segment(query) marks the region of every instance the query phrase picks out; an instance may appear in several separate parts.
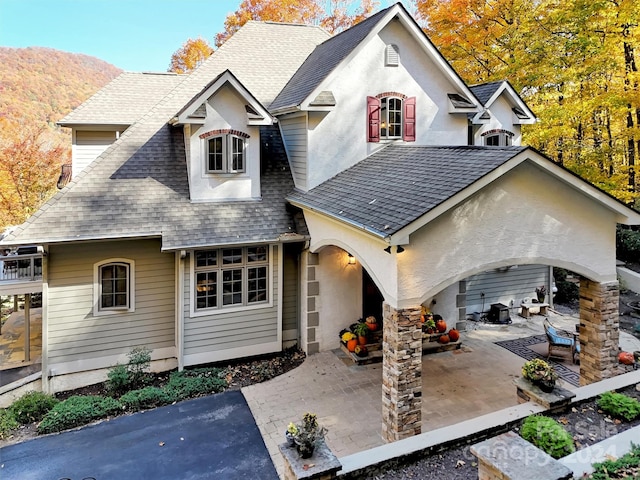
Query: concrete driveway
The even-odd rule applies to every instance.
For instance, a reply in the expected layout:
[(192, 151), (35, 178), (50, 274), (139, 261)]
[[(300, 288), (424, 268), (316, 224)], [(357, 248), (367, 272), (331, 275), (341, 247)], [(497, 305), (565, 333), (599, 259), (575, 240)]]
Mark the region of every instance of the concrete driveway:
[(229, 480), (255, 478), (268, 480), (279, 479), (261, 435), (241, 392), (233, 391), (188, 401), (142, 413), (125, 416), (73, 431), (51, 435), (0, 449), (0, 479), (5, 480), (56, 480), (60, 479), (81, 480), (89, 476), (99, 480), (143, 479), (163, 480), (222, 479)]

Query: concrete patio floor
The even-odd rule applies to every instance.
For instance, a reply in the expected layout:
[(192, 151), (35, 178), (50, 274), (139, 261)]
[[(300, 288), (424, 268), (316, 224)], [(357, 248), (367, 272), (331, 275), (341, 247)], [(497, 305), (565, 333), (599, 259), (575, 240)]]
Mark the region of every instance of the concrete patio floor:
[[(284, 441), (284, 433), (289, 422), (299, 420), (306, 411), (317, 413), (320, 423), (328, 428), (326, 442), (338, 458), (385, 444), (381, 436), (382, 414), (382, 364), (358, 366), (342, 361), (340, 353), (331, 351), (312, 355), (298, 368), (267, 382), (246, 387), (242, 390), (249, 405), (279, 474), (283, 475), (283, 464), (278, 445)], [(542, 324), (545, 317), (538, 315), (525, 319), (512, 312), (513, 324), (503, 325), (469, 322), (469, 330), (463, 334), (462, 349), (423, 356), (422, 432), (438, 429), (518, 404), (513, 380), (521, 375), (520, 370), (525, 359), (493, 343), (545, 333)], [(551, 312), (548, 316), (552, 323), (558, 327), (573, 331), (579, 317)], [(627, 351), (640, 350), (640, 340), (622, 332), (620, 346)], [(562, 386), (569, 389), (577, 388), (563, 381)]]

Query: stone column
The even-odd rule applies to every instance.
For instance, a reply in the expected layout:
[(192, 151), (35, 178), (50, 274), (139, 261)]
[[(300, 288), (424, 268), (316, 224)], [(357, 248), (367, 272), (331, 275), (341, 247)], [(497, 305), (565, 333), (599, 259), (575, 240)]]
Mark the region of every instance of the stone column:
[(391, 442), (416, 435), (421, 433), (422, 382), (421, 378), (422, 362), (422, 334), (420, 318), (421, 312), (420, 306), (404, 309), (396, 309), (384, 302), (383, 309), (383, 370), (382, 393), (382, 436), (385, 441)]
[(587, 385), (619, 374), (617, 358), (619, 346), (619, 282), (601, 283), (594, 282), (581, 277), (580, 285), (580, 385)]

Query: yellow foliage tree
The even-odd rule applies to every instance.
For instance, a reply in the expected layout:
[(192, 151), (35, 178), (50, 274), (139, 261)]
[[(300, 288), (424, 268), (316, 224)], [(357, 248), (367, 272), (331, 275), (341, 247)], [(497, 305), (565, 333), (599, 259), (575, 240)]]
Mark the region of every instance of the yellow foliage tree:
[(169, 70), (170, 72), (181, 73), (188, 73), (192, 71), (196, 68), (213, 53), (213, 49), (205, 39), (197, 38), (196, 40), (188, 39), (179, 50), (173, 53)]

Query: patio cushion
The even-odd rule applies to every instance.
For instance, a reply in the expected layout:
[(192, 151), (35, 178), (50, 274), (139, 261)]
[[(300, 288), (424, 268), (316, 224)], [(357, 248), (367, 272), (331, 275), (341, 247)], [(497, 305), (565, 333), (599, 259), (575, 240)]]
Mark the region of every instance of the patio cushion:
[[(573, 339), (565, 337), (558, 335), (557, 331), (551, 326), (547, 326), (546, 330), (550, 340), (553, 344), (560, 345), (565, 345), (569, 346), (573, 345), (574, 341)], [(579, 348), (576, 349), (579, 351)]]

